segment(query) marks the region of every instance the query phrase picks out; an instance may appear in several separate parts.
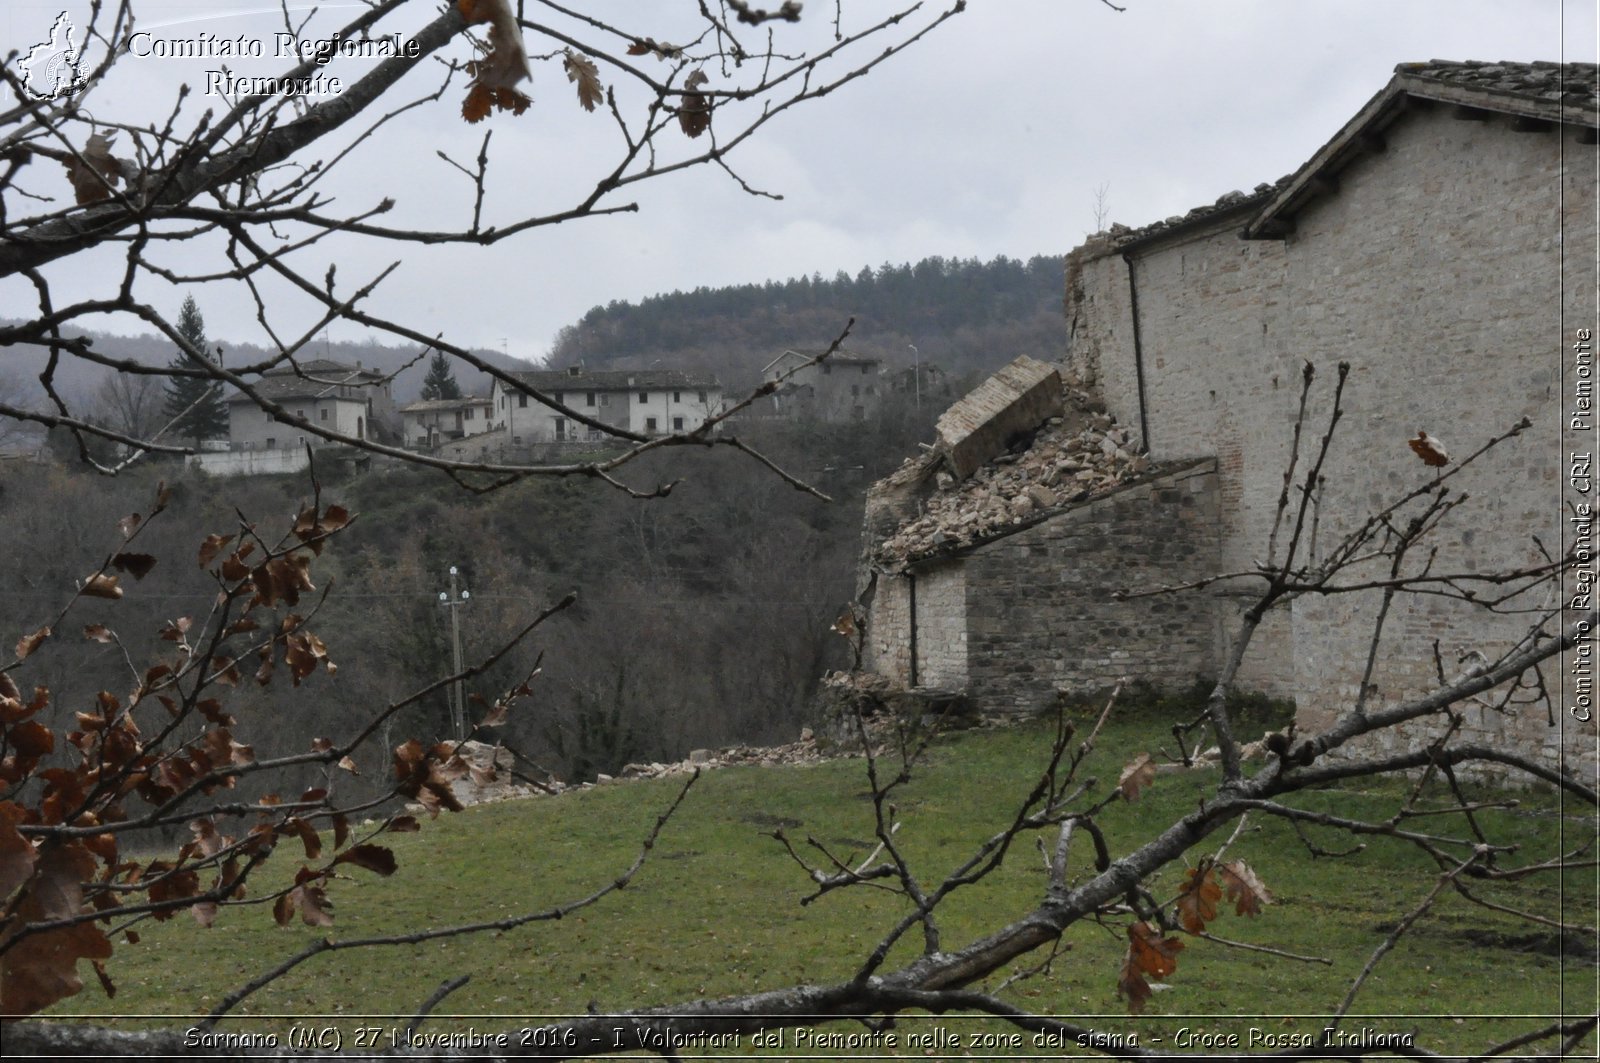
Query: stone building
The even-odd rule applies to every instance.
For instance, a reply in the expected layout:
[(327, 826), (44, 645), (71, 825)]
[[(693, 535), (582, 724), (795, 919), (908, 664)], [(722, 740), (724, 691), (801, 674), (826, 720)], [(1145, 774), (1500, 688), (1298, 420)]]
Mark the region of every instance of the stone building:
[(868, 548), (861, 595), (869, 619), (862, 648), (864, 666), (898, 685), (965, 692), (986, 712), (1025, 712), (1050, 707), (1058, 689), (1085, 693), (1137, 676), (1161, 686), (1185, 686), (1214, 667), (1214, 627), (1209, 600), (1122, 601), (1119, 592), (1199, 580), (1217, 571), (1216, 462), (1203, 458), (1158, 465), (1135, 453), (1131, 433), (1098, 408), (1094, 396), (1064, 383), (1057, 368), (1020, 356), (939, 418), (939, 444), (872, 488), (867, 503)]
[[(1216, 572), (1249, 572), (1266, 550), (1291, 448), (1304, 364), (1317, 368), (1306, 431), (1313, 441), (1325, 427), (1338, 362), (1351, 363), (1339, 424), (1316, 501), (1318, 549), (1324, 550), (1376, 508), (1435, 475), (1406, 445), (1421, 430), (1444, 440), (1458, 459), (1526, 417), (1533, 426), (1451, 481), (1468, 498), (1434, 538), (1436, 571), (1514, 569), (1568, 543), (1569, 455), (1594, 451), (1594, 434), (1568, 428), (1569, 376), (1593, 364), (1570, 349), (1596, 327), (1596, 68), (1593, 64), (1435, 62), (1400, 65), (1389, 83), (1293, 175), (1156, 224), (1097, 235), (1068, 257), (1066, 303), (1071, 339), (1066, 377), (1091, 390), (1155, 465), (1194, 462), (1202, 472), (1185, 505), (1198, 515), (1214, 504), (1214, 538), (1194, 548)], [(1245, 686), (1296, 699), (1304, 725), (1319, 727), (1350, 705), (1361, 684), (1377, 603), (1372, 594), (1300, 598), (1265, 623), (1241, 678)], [(1528, 613), (1492, 618), (1443, 597), (1411, 597), (1387, 621), (1372, 677), (1377, 704), (1392, 703), (1437, 686), (1437, 669), (1500, 653), (1527, 627)], [(1004, 537), (1016, 565), (1033, 565), (1034, 599), (1054, 598), (1055, 581), (1087, 578), (1056, 563), (1072, 553), (1052, 527), (1088, 523), (1110, 553), (1085, 552), (1073, 565), (1105, 567), (1136, 543), (1097, 518), (1114, 494)], [(1594, 724), (1538, 711), (1502, 712), (1470, 709), (1467, 731), (1555, 757), (1594, 754)], [(1211, 657), (1190, 656), (1212, 674), (1251, 580), (1243, 578), (1198, 597), (1185, 637), (1198, 645), (1209, 628)], [(963, 565), (967, 679), (972, 683), (985, 619), (973, 604), (973, 580), (1002, 581), (999, 540), (970, 552)], [(1102, 639), (1045, 670), (1055, 681), (1091, 680)], [(1091, 607), (1069, 594), (1043, 622), (1067, 633), (1066, 617)], [(1559, 608), (1551, 596), (1518, 604), (1530, 610)], [(998, 624), (1015, 643), (1023, 626), (1000, 616)]]
[(770, 412), (775, 415), (835, 422), (864, 420), (876, 414), (885, 394), (884, 365), (880, 358), (840, 349), (818, 364), (807, 364), (822, 354), (823, 350), (803, 350), (788, 349), (762, 368), (763, 382), (777, 383), (779, 388), (763, 400)]
[(450, 399), (423, 399), (400, 408), (403, 445), (412, 449), (424, 450), (436, 448), (450, 442), (489, 432), (493, 426), (493, 404), (491, 398), (484, 396), (464, 396)]
[[(317, 359), (263, 374), (253, 388), (263, 398), (281, 406), (288, 414), (332, 431), (358, 439), (393, 437), (392, 425), (397, 419), (388, 378), (379, 372), (331, 360)], [(230, 449), (234, 451), (302, 450), (304, 444), (321, 445), (325, 440), (260, 408), (252, 397), (238, 392), (227, 397)]]

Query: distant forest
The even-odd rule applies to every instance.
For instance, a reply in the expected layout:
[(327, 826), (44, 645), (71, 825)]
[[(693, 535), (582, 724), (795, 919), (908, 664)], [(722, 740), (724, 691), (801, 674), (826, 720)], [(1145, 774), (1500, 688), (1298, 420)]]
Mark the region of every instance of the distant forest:
[(618, 301), (596, 307), (559, 333), (548, 360), (553, 368), (583, 362), (592, 368), (646, 366), (654, 362), (713, 371), (732, 389), (752, 385), (765, 364), (788, 348), (823, 348), (835, 338), (852, 317), (856, 321), (846, 345), (852, 351), (881, 357), (891, 365), (910, 365), (914, 343), (921, 361), (935, 363), (953, 377), (991, 371), (1020, 354), (1058, 361), (1066, 352), (1066, 333), (1062, 308), (1064, 259), (1057, 255), (1020, 260), (1000, 256), (988, 262), (932, 257), (908, 264), (864, 268), (853, 276), (842, 270), (829, 280), (818, 274), (786, 280), (652, 296), (637, 303)]

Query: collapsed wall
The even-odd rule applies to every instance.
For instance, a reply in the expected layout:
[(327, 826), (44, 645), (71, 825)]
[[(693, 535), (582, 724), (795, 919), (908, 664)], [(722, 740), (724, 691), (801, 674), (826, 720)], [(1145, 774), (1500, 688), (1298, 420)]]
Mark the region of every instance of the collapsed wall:
[[(1027, 358), (1028, 365), (1007, 367), (1009, 380), (987, 382), (941, 419), (941, 443), (875, 485), (868, 495), (862, 594), (867, 616), (862, 665), (899, 688), (937, 688), (967, 694), (982, 713), (1026, 712), (1050, 706), (1059, 690), (1083, 693), (1128, 677), (1179, 687), (1214, 671), (1217, 640), (1210, 595), (1195, 591), (1154, 598), (1124, 596), (1194, 581), (1214, 573), (1217, 562), (1216, 463), (1204, 459), (1154, 467), (1090, 392), (1052, 368)], [(950, 461), (951, 442), (966, 447), (960, 464)]]

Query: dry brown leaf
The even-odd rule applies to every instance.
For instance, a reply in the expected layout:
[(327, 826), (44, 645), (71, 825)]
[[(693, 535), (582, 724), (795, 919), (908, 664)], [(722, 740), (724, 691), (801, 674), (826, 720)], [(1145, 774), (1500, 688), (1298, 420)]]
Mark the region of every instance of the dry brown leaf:
[(709, 97), (695, 89), (708, 83), (709, 79), (703, 71), (697, 70), (689, 74), (684, 83), (684, 89), (679, 114), (679, 123), (684, 133), (692, 138), (698, 137), (708, 129), (710, 124), (712, 105)]
[(1127, 1000), (1130, 1014), (1139, 1015), (1151, 994), (1151, 989), (1135, 962), (1130, 948), (1120, 969), (1117, 985), (1118, 994)]
[(488, 37), (479, 58), (466, 62), (466, 68), (471, 80), (461, 113), (468, 123), (477, 123), (497, 107), (519, 116), (532, 104), (532, 99), (514, 87), (532, 76), (519, 28), (507, 0), (458, 0), (459, 8), (469, 23), (490, 22)]
[(76, 202), (80, 205), (86, 205), (110, 198), (114, 187), (120, 182), (122, 175), (122, 164), (110, 154), (111, 143), (114, 138), (98, 133), (90, 136), (79, 157), (65, 158), (64, 163), (74, 190)]
[(307, 631), (288, 636), (285, 642), (285, 658), (292, 675), (293, 685), (298, 686), (302, 680), (310, 675), (327, 657), (326, 646), (319, 637)]
[(564, 65), (569, 81), (576, 83), (578, 98), (585, 110), (592, 112), (604, 99), (605, 92), (595, 63), (587, 57), (568, 49), (564, 54)]
[(398, 867), (392, 850), (375, 844), (361, 844), (353, 847), (341, 853), (335, 858), (334, 863), (349, 863), (368, 869), (382, 876), (392, 875)]
[(1151, 988), (1144, 976), (1164, 977), (1176, 970), (1176, 956), (1185, 944), (1178, 938), (1161, 938), (1160, 930), (1142, 921), (1128, 927), (1129, 947), (1118, 977), (1118, 992), (1127, 1000), (1130, 1013), (1138, 1015), (1151, 994)]
[(102, 572), (97, 572), (88, 577), (81, 588), (80, 592), (83, 596), (100, 598), (112, 600), (120, 599), (123, 595), (123, 591), (118, 584), (119, 580), (117, 576)]
[(5, 898), (32, 876), (37, 860), (37, 852), (31, 843), (16, 830), (16, 824), (22, 821), (24, 814), (22, 807), (12, 802), (0, 802), (0, 898)]
[(309, 506), (300, 513), (293, 528), (293, 533), (315, 553), (321, 555), (327, 537), (345, 527), (351, 519), (347, 509), (334, 504), (319, 514), (314, 506)]
[(226, 535), (214, 534), (207, 537), (202, 543), (198, 552), (198, 565), (203, 568), (209, 566), (223, 547), (233, 539), (233, 535)]
[(1450, 460), (1444, 445), (1438, 440), (1432, 437), (1425, 431), (1419, 430), (1417, 437), (1408, 441), (1408, 445), (1426, 465), (1437, 468), (1446, 465)]
[(126, 572), (133, 575), (135, 579), (140, 580), (151, 571), (157, 562), (157, 557), (148, 554), (123, 552), (115, 555), (112, 560), (113, 566), (119, 571)]
[(19, 660), (24, 660), (37, 650), (38, 646), (50, 637), (52, 633), (50, 626), (44, 626), (31, 634), (23, 636), (16, 645), (15, 652)]
[(76, 970), (79, 959), (104, 960), (111, 955), (111, 941), (92, 923), (81, 923), (12, 940), (25, 925), (73, 918), (86, 912), (80, 883), (93, 877), (97, 865), (93, 856), (81, 844), (71, 843), (41, 852), (10, 918), (0, 925), (0, 1013), (29, 1015), (82, 990), (83, 983)]
[(1156, 768), (1148, 753), (1141, 753), (1125, 766), (1119, 777), (1118, 785), (1124, 798), (1129, 801), (1135, 801), (1142, 790), (1152, 784), (1156, 773)]
[(652, 54), (663, 60), (675, 60), (681, 57), (683, 51), (680, 47), (664, 42), (658, 42), (652, 38), (647, 37), (634, 39), (627, 50), (627, 54), (635, 56), (639, 55)]
[(1184, 929), (1192, 933), (1204, 932), (1206, 924), (1216, 918), (1222, 890), (1213, 877), (1213, 865), (1210, 859), (1204, 859), (1198, 866), (1187, 871), (1185, 880), (1181, 886), (1176, 904), (1180, 922)]
[(1253, 916), (1260, 914), (1263, 905), (1272, 903), (1273, 899), (1269, 890), (1264, 886), (1251, 868), (1242, 860), (1234, 860), (1219, 866), (1219, 870), (1227, 890), (1228, 900), (1236, 902), (1236, 914)]
[(100, 624), (85, 625), (83, 633), (85, 638), (108, 644), (112, 643), (116, 640), (114, 633), (104, 625)]

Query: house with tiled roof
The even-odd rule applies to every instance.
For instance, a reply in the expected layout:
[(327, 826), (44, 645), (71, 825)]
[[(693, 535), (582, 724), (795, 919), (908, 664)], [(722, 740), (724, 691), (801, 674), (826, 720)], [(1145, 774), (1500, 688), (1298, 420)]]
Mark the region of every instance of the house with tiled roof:
[(238, 390), (227, 398), (230, 449), (234, 451), (300, 450), (306, 442), (314, 446), (328, 442), (324, 437), (295, 423), (296, 419), (354, 439), (379, 438), (385, 423), (395, 418), (389, 379), (374, 370), (326, 359), (315, 359), (269, 371), (251, 384), (252, 390), (262, 399), (281, 408), (282, 413), (261, 408), (256, 399)]
[(515, 385), (496, 379), (490, 397), (495, 426), (503, 431), (503, 444), (514, 448), (550, 443), (598, 441), (608, 438), (607, 426), (645, 436), (691, 432), (723, 410), (723, 386), (713, 376), (668, 369), (589, 370), (581, 364), (562, 369), (510, 373)]
[(772, 413), (781, 416), (811, 417), (826, 421), (864, 420), (877, 410), (885, 392), (884, 365), (880, 358), (843, 349), (834, 351), (822, 359), (822, 349), (787, 349), (762, 368), (762, 380), (777, 386), (764, 400)]
[[(1155, 469), (1195, 467), (1181, 505), (1204, 520), (1183, 520), (1185, 557), (1204, 556), (1212, 572), (1246, 574), (1173, 599), (1118, 599), (1110, 592), (1120, 570), (1140, 589), (1183, 579), (1143, 578), (1117, 544), (1162, 520), (1158, 490), (1148, 513), (1104, 514), (1120, 498), (1063, 504), (1060, 513), (1015, 518), (1014, 532), (876, 572), (866, 659), (883, 675), (959, 689), (1008, 707), (1046, 706), (1057, 689), (1092, 687), (1130, 658), (1122, 648), (1149, 634), (1178, 648), (1195, 675), (1217, 675), (1259, 559), (1266, 557), (1295, 435), (1304, 368), (1316, 366), (1300, 458), (1327, 427), (1339, 364), (1348, 363), (1340, 422), (1310, 507), (1309, 563), (1374, 510), (1437, 474), (1407, 444), (1424, 430), (1458, 458), (1527, 418), (1531, 427), (1461, 472), (1450, 485), (1466, 497), (1430, 541), (1436, 571), (1514, 570), (1574, 544), (1592, 551), (1594, 499), (1593, 352), (1597, 320), (1597, 68), (1593, 63), (1408, 62), (1294, 173), (1159, 222), (1097, 234), (1067, 256), (1066, 303), (1070, 340), (1063, 377), (1093, 395)], [(1240, 676), (1244, 687), (1295, 699), (1303, 727), (1320, 728), (1350, 708), (1364, 683), (1375, 706), (1418, 695), (1482, 654), (1492, 660), (1526, 634), (1531, 610), (1552, 610), (1551, 628), (1586, 616), (1582, 592), (1561, 600), (1552, 593), (1492, 614), (1445, 594), (1400, 596), (1372, 652), (1379, 592), (1300, 596), (1264, 618)], [(1557, 707), (1470, 705), (1459, 725), (1468, 739), (1594, 768), (1593, 679), (1565, 667), (1547, 676)], [(1401, 739), (1423, 745), (1448, 721), (1425, 719)], [(979, 666), (979, 660), (1018, 646), (1010, 667)], [(1101, 638), (1067, 638), (1091, 614)], [(1033, 653), (1019, 633), (1045, 633)], [(977, 472), (998, 481), (1011, 465)]]
[(493, 399), (487, 396), (464, 396), (450, 399), (424, 399), (400, 407), (403, 443), (407, 448), (423, 450), (436, 448), (446, 443), (489, 432), (493, 427)]

